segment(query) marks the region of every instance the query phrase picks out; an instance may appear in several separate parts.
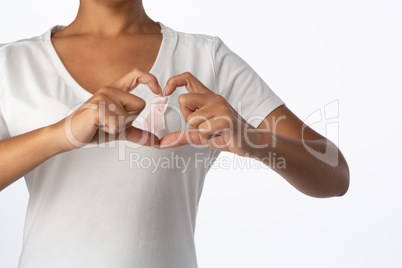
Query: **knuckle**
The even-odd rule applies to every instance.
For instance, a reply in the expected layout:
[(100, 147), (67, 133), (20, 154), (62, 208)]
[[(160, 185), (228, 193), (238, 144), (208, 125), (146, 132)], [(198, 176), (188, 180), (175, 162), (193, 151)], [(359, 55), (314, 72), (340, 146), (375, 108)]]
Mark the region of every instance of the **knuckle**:
[(196, 122), (197, 117), (190, 114), (190, 115), (187, 116), (186, 121), (188, 123), (191, 125), (194, 125)]
[(227, 106), (219, 105), (220, 106), (216, 107), (216, 109), (219, 115), (220, 114), (226, 114), (227, 110), (228, 112)]
[(116, 130), (115, 126), (110, 124), (106, 124), (107, 130), (108, 133), (111, 134), (115, 134)]
[(114, 127), (114, 131), (113, 134), (116, 134), (120, 132), (122, 127), (123, 125), (124, 127), (124, 116), (120, 116), (122, 117), (119, 117), (119, 119), (116, 123)]
[(121, 125), (121, 119), (123, 119), (123, 117), (121, 116), (110, 116), (108, 122), (107, 121), (108, 131), (110, 134), (114, 134), (118, 133)]
[(151, 79), (152, 80), (157, 81), (157, 80), (156, 76), (150, 73), (147, 73), (147, 76), (148, 74)]
[(175, 79), (176, 78), (172, 77), (171, 78), (170, 77), (166, 83), (166, 85), (171, 86), (174, 84)]
[(89, 122), (87, 123), (97, 124), (100, 120), (100, 114), (98, 110), (96, 109), (88, 109), (87, 108), (86, 113), (88, 117), (86, 118), (89, 118)]
[[(88, 102), (88, 105), (86, 107), (90, 106), (89, 105), (89, 103), (91, 103), (97, 105), (105, 98), (103, 97), (105, 96), (101, 95), (96, 94), (95, 96), (94, 94)], [(98, 108), (97, 106), (96, 109)]]
[(220, 104), (226, 104), (226, 100), (223, 96), (218, 94), (214, 94), (213, 97), (216, 102)]
[(193, 126), (197, 126), (202, 122), (204, 122), (208, 119), (204, 116), (199, 114), (195, 115), (193, 114), (189, 114), (191, 115), (187, 116), (186, 122)]
[[(97, 103), (93, 103), (89, 101), (87, 102), (86, 102), (78, 109), (81, 110), (91, 110), (96, 111), (98, 109), (98, 105)], [(75, 113), (78, 111), (73, 112)]]
[(110, 127), (109, 128), (109, 133), (113, 135), (118, 133), (119, 128), (118, 128), (114, 126)]
[(139, 74), (141, 71), (138, 67), (136, 67), (132, 69), (132, 74), (135, 75)]
[(150, 78), (149, 81), (151, 84), (158, 85), (159, 84), (157, 79), (154, 75), (150, 74)]
[(192, 121), (192, 117), (193, 116), (189, 115), (185, 118), (185, 122), (189, 123), (191, 125), (195, 122)]
[(99, 89), (95, 92), (94, 96), (95, 95), (103, 95), (101, 94), (105, 95), (109, 93), (111, 89), (110, 87), (103, 87)]
[(142, 110), (145, 108), (146, 104), (145, 100), (141, 98), (138, 98), (137, 101), (139, 109)]
[(183, 105), (184, 104), (185, 104), (187, 97), (187, 95), (185, 94), (181, 94), (180, 96), (179, 94), (178, 100), (179, 104)]
[(93, 101), (97, 103), (104, 101), (107, 99), (108, 99), (108, 95), (103, 91), (101, 92), (94, 93), (96, 94), (93, 96)]
[(147, 74), (149, 73), (144, 70), (138, 67), (136, 67), (132, 70), (132, 74), (136, 77), (138, 77), (145, 74)]
[(183, 76), (189, 77), (187, 78), (194, 76), (189, 72), (188, 71), (183, 73), (185, 75)]
[(205, 121), (201, 123), (198, 127), (200, 129), (201, 129), (203, 134), (207, 134), (211, 132), (211, 125), (209, 121)]

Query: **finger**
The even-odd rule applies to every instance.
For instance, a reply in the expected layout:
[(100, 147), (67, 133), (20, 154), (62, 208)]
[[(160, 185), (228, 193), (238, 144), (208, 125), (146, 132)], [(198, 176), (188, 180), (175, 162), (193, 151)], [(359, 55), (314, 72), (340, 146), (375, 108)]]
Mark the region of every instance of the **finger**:
[(202, 122), (198, 125), (198, 131), (202, 134), (214, 135), (218, 135), (224, 131), (227, 132), (225, 131), (233, 132), (235, 129), (235, 125), (231, 118), (226, 116), (216, 116)]
[(131, 126), (129, 126), (123, 131), (119, 133), (117, 139), (120, 140), (125, 140), (133, 142), (138, 144), (141, 145), (159, 148), (160, 143), (160, 139), (154, 134), (150, 132)]
[(142, 146), (147, 146), (157, 148), (159, 148), (160, 141), (158, 137), (152, 133), (133, 127), (129, 127), (121, 132), (115, 134), (111, 134), (106, 132), (102, 130), (98, 130), (93, 137), (91, 142), (99, 144), (102, 143), (111, 142), (115, 140), (125, 140), (133, 142), (138, 144)]
[(213, 92), (206, 87), (195, 77), (191, 74), (191, 73), (188, 72), (172, 77), (167, 81), (165, 88), (163, 90), (163, 96), (168, 96), (172, 94), (177, 87), (185, 86), (187, 90), (191, 93), (209, 94), (213, 94), (215, 92)]
[(186, 129), (186, 130), (175, 132), (170, 133), (165, 136), (160, 140), (160, 144), (159, 148), (162, 149), (171, 148), (190, 144), (201, 145), (202, 145), (201, 138), (197, 130), (193, 129)]
[(191, 127), (196, 128), (202, 123), (210, 119), (214, 116), (214, 112), (209, 109), (205, 107), (202, 108), (198, 110), (187, 114), (187, 116), (183, 115), (187, 112), (186, 111), (182, 111), (183, 116), (185, 116), (185, 122), (187, 122)]
[[(183, 120), (184, 118), (187, 123), (188, 121), (188, 116), (194, 112), (201, 109), (207, 105), (209, 101), (206, 95), (197, 93), (188, 93), (184, 94), (181, 94), (178, 99), (179, 103), (179, 106), (182, 114)], [(206, 110), (208, 109), (203, 109), (203, 112), (210, 113)], [(211, 111), (211, 109), (208, 110)]]
[(98, 90), (91, 101), (99, 104), (103, 102), (106, 105), (108, 105), (108, 110), (117, 112), (116, 113), (124, 115), (125, 112), (131, 114), (138, 114), (144, 109), (146, 105), (145, 101), (137, 96), (120, 90), (115, 88), (107, 87)]
[(143, 70), (138, 68), (134, 68), (134, 69), (125, 75), (117, 81), (116, 81), (109, 86), (117, 88), (126, 92), (130, 92), (140, 84), (146, 84), (150, 88), (152, 92), (159, 95), (162, 94), (162, 90), (155, 76)]
[[(116, 89), (107, 91), (109, 95), (112, 91), (118, 91), (118, 94), (113, 93), (111, 98), (105, 93), (101, 93), (92, 99), (96, 104), (97, 108), (96, 110), (97, 122), (99, 129), (111, 134), (115, 134), (130, 125), (134, 121), (145, 105), (140, 102), (140, 104), (137, 103), (138, 99), (139, 99), (143, 102), (141, 99), (131, 94), (120, 91)], [(119, 94), (130, 95), (129, 97), (134, 97), (134, 103), (125, 104), (125, 107), (123, 106), (126, 99), (123, 98), (123, 104), (118, 100)], [(131, 108), (130, 106), (135, 107)], [(141, 107), (138, 105), (142, 105)]]
[(110, 134), (116, 134), (122, 130), (128, 125), (128, 121), (133, 121), (129, 118), (131, 117), (126, 113), (128, 115), (120, 115), (113, 112), (106, 110), (104, 107), (99, 109), (98, 120), (98, 128), (103, 131)]

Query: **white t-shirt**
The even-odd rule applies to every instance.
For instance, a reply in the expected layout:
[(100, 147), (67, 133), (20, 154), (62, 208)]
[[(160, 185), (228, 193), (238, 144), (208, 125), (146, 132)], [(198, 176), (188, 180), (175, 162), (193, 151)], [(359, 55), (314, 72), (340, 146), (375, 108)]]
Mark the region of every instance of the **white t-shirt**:
[[(138, 146), (128, 141), (115, 141), (95, 146), (88, 146), (54, 156), (27, 174), (25, 178), (30, 197), (26, 215), (23, 244), (19, 267), (49, 267), (116, 268), (125, 267), (156, 268), (165, 267), (184, 268), (197, 267), (194, 234), (197, 210), (205, 176), (219, 152), (206, 148), (187, 146), (162, 150)], [(92, 96), (76, 82), (63, 65), (52, 44), (50, 35), (64, 27), (56, 25), (40, 36), (0, 45), (0, 140), (28, 132), (54, 123), (64, 118)], [(225, 97), (240, 114), (255, 127), (272, 111), (283, 103), (249, 65), (227, 47), (218, 37), (178, 32), (160, 23), (164, 40), (150, 73), (155, 74), (162, 88), (170, 77), (185, 72), (190, 72), (211, 90)], [(178, 95), (188, 92), (181, 86), (169, 98), (169, 105), (166, 115), (167, 129), (156, 134), (162, 136), (169, 132), (181, 130), (186, 127), (178, 111)], [(143, 84), (131, 92), (144, 99), (148, 104), (141, 116), (149, 112), (149, 103), (155, 95)]]

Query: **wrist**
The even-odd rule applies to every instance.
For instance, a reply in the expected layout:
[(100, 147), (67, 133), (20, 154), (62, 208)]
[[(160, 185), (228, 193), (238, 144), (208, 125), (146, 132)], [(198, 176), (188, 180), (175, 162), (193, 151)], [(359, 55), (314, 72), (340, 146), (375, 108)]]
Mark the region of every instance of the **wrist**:
[(72, 149), (66, 142), (65, 134), (64, 129), (64, 120), (61, 120), (63, 121), (48, 126), (44, 128), (44, 134), (46, 141), (47, 139), (47, 144), (51, 154), (55, 155), (61, 153), (72, 150)]
[(273, 137), (272, 136), (270, 132), (257, 130), (249, 132), (247, 141), (248, 145), (248, 156), (255, 159), (260, 160), (266, 157), (268, 151), (271, 150)]

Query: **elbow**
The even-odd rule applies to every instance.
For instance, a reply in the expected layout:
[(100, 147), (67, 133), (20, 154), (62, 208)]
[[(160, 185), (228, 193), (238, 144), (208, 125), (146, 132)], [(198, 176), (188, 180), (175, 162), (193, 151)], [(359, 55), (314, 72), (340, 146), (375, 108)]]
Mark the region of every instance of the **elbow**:
[(328, 197), (341, 197), (345, 195), (348, 192), (350, 183), (350, 175), (348, 166), (346, 162), (346, 160), (342, 165), (338, 166), (337, 170), (331, 180), (334, 182), (330, 188), (328, 192)]
[(340, 197), (343, 196), (348, 192), (350, 183), (350, 176), (349, 171), (346, 165), (346, 169), (343, 173), (340, 179), (339, 180), (338, 193), (339, 194), (335, 195)]
[(344, 183), (339, 187), (339, 188), (338, 192), (336, 196), (341, 197), (345, 195), (348, 191), (349, 187), (349, 181), (348, 181)]
[(348, 191), (350, 183), (350, 174), (349, 167), (347, 163), (345, 158), (341, 154), (341, 165), (338, 166), (339, 173), (339, 180), (338, 178), (339, 184), (339, 192), (337, 196), (344, 196)]
[(307, 188), (306, 186), (304, 193), (312, 197), (319, 198), (341, 197), (345, 195), (348, 191), (350, 182), (349, 175), (349, 171), (346, 165), (346, 168), (338, 168), (338, 172), (336, 172), (329, 176), (325, 175), (320, 176), (320, 179), (317, 179), (320, 183), (315, 184), (315, 187)]
[(307, 195), (311, 197), (318, 198), (323, 198), (340, 197), (344, 196), (348, 191), (349, 187), (349, 182), (345, 180), (345, 181), (337, 183), (337, 185), (329, 186), (330, 185), (325, 186), (317, 187), (315, 189), (311, 189), (302, 191), (300, 191)]
[(327, 193), (327, 197), (342, 197), (348, 192), (350, 183), (350, 174), (349, 167), (346, 160), (340, 151), (338, 151), (339, 158), (338, 160), (338, 164), (334, 167), (327, 169), (326, 180), (322, 181), (327, 181), (326, 185), (327, 185), (326, 189)]

